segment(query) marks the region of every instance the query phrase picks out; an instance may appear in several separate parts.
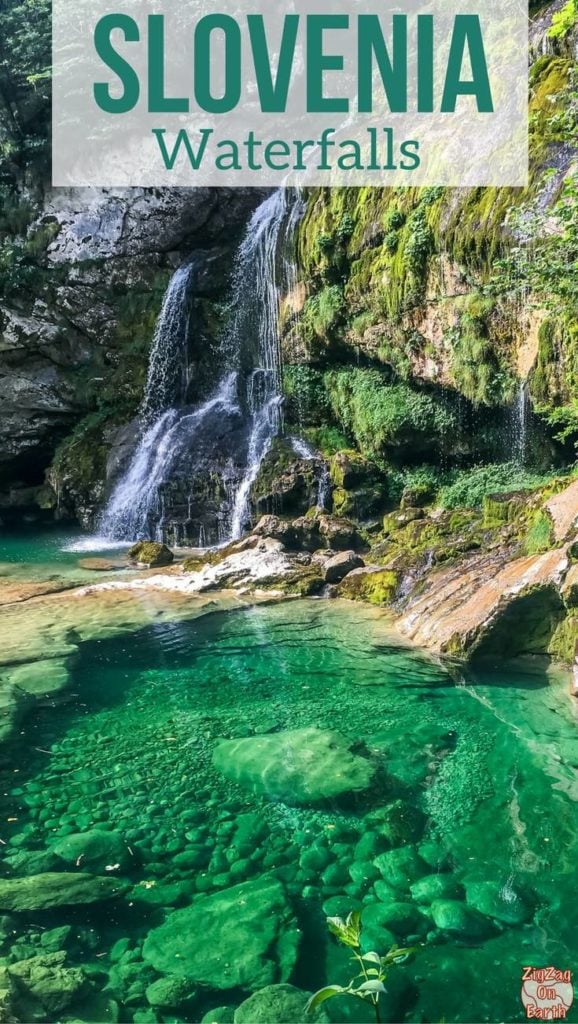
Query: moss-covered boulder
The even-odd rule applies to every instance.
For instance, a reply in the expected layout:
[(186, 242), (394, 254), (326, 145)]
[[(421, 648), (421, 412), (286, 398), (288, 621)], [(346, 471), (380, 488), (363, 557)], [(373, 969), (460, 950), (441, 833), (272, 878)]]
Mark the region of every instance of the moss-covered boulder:
[(226, 778), (257, 794), (292, 805), (315, 805), (338, 799), (350, 798), (369, 789), (376, 769), (369, 759), (351, 751), (351, 742), (335, 731), (306, 727), (301, 729), (240, 739), (224, 740), (217, 744), (213, 757), (214, 764)]
[(330, 1020), (322, 1006), (310, 1014), (305, 1011), (306, 1006), (311, 994), (288, 984), (270, 985), (255, 993), (242, 1003), (236, 1010), (234, 1016), (234, 1024), (302, 1024), (307, 1020), (315, 1024), (321, 1024)]
[(174, 556), (170, 549), (164, 544), (153, 541), (139, 541), (128, 550), (128, 557), (130, 561), (140, 566), (145, 566), (149, 568), (161, 567), (169, 565), (174, 561)]
[(357, 567), (344, 577), (338, 587), (339, 596), (352, 600), (364, 601), (379, 606), (385, 606), (391, 603), (395, 596), (398, 585), (398, 577), (394, 571), (376, 566)]
[(256, 880), (238, 885), (198, 899), (190, 906), (170, 914), (162, 925), (149, 933), (143, 947), (143, 959), (161, 973), (186, 978), (191, 982), (224, 991), (237, 988), (253, 990), (275, 983), (288, 980), (296, 964), (300, 937), (295, 918), (282, 883), (271, 876), (262, 876)]
[(122, 895), (128, 888), (128, 884), (111, 877), (101, 877), (86, 873), (54, 872), (46, 872), (39, 874), (20, 878), (0, 879), (0, 910), (7, 911), (25, 912), (51, 909), (57, 907), (88, 904), (109, 900)]

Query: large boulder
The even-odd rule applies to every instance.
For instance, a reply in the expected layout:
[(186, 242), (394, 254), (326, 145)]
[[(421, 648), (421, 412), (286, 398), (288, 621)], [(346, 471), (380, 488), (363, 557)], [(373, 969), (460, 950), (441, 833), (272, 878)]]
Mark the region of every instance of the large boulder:
[(221, 741), (216, 746), (213, 757), (215, 766), (229, 779), (257, 794), (292, 805), (315, 805), (361, 793), (371, 786), (375, 768), (368, 759), (352, 752), (350, 741), (337, 732), (310, 727), (301, 729), (254, 737)]
[(311, 1014), (306, 1014), (305, 1009), (311, 994), (288, 984), (269, 985), (253, 994), (236, 1009), (233, 1020), (235, 1024), (301, 1024), (308, 1019), (312, 1024), (326, 1022), (330, 1019), (325, 1012), (324, 1008), (320, 1007)]
[(94, 829), (84, 833), (72, 833), (60, 839), (52, 845), (51, 851), (69, 866), (97, 873), (124, 870), (131, 866), (134, 862), (134, 857), (131, 853), (126, 843), (118, 833), (105, 831), (101, 829)]
[(258, 879), (197, 899), (191, 906), (171, 913), (162, 925), (150, 932), (143, 946), (143, 958), (159, 972), (186, 978), (195, 983), (220, 990), (239, 988), (254, 990), (289, 978), (296, 964), (299, 942), (299, 931), (283, 885), (272, 876), (263, 876)]
[(352, 550), (337, 553), (324, 563), (323, 569), (326, 582), (330, 584), (336, 583), (342, 580), (347, 574), (356, 569), (362, 568), (364, 564), (362, 559)]
[(99, 902), (117, 897), (127, 891), (129, 885), (112, 877), (101, 877), (89, 874), (62, 872), (47, 872), (23, 878), (0, 879), (0, 910), (23, 912), (51, 909), (56, 907)]

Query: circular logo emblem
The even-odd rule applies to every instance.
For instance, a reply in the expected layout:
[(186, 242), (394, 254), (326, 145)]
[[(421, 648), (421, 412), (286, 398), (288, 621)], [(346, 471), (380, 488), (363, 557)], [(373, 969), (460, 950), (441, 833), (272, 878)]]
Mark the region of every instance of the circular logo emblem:
[(524, 968), (521, 993), (521, 999), (526, 1011), (527, 1019), (555, 1021), (565, 1019), (574, 999), (574, 994), (571, 971), (563, 971), (553, 967), (544, 968)]

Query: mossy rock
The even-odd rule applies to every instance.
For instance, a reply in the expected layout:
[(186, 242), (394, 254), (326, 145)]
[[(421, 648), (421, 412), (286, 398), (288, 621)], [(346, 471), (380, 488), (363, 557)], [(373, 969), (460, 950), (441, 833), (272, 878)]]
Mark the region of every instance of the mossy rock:
[(346, 576), (338, 586), (338, 596), (351, 600), (364, 601), (379, 606), (386, 606), (392, 602), (395, 596), (398, 585), (398, 578), (396, 573), (390, 570), (369, 566), (355, 569)]
[(530, 493), (529, 491), (515, 491), (517, 492), (491, 494), (483, 497), (483, 520), (484, 526), (489, 527), (499, 526), (515, 522), (523, 512)]
[(333, 485), (337, 488), (343, 488), (347, 490), (365, 485), (369, 482), (373, 483), (380, 473), (376, 465), (356, 450), (344, 450), (336, 453), (330, 460), (330, 475)]
[(174, 555), (166, 545), (155, 541), (140, 541), (129, 549), (128, 554), (129, 560), (140, 565), (145, 565), (151, 568), (166, 566), (171, 564), (174, 560)]

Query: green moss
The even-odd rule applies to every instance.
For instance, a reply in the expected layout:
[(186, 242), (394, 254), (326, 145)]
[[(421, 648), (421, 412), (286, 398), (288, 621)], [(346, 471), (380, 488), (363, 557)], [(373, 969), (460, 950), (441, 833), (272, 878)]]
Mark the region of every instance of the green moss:
[(515, 380), (507, 362), (507, 352), (502, 352), (492, 331), (491, 320), (495, 310), (495, 300), (478, 292), (470, 295), (464, 300), (458, 326), (451, 331), (452, 350), (451, 373), (457, 387), (474, 405), (491, 405), (507, 403), (514, 396)]
[(560, 622), (559, 622), (552, 635), (548, 648), (548, 653), (553, 657), (570, 664), (574, 663), (576, 647), (578, 640), (578, 615), (570, 613)]
[(398, 579), (395, 572), (385, 569), (379, 571), (367, 572), (345, 577), (338, 588), (339, 595), (348, 599), (363, 601), (382, 607), (391, 603), (395, 596), (398, 584)]
[(578, 8), (575, 0), (569, 0), (560, 10), (554, 13), (552, 20), (552, 24), (548, 32), (548, 38), (552, 40), (563, 39), (576, 25), (578, 18)]
[(534, 516), (532, 520), (523, 542), (525, 552), (529, 555), (533, 555), (542, 553), (550, 549), (555, 543), (552, 520), (545, 511), (539, 510)]

